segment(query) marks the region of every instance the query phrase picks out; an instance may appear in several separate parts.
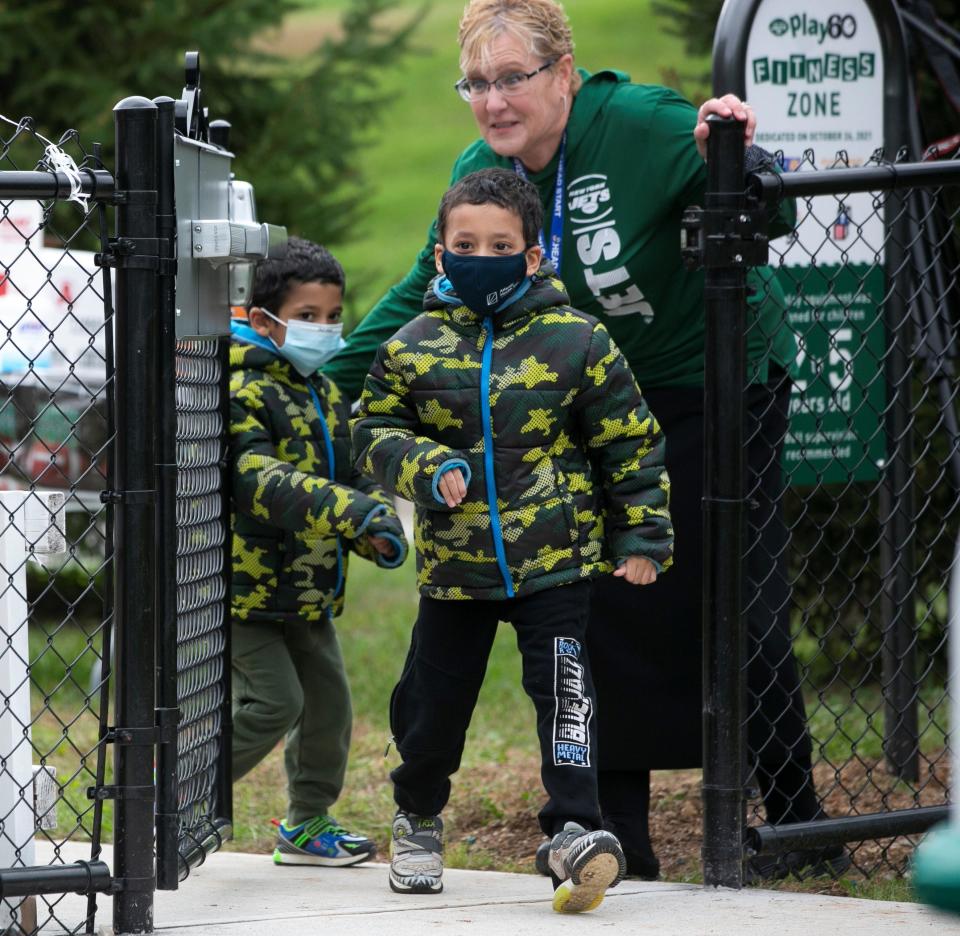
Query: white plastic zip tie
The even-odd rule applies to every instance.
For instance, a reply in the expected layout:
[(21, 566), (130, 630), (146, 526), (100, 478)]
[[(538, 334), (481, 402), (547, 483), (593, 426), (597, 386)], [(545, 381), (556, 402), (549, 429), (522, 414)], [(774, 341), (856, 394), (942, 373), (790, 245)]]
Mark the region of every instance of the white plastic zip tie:
[(65, 173), (70, 183), (71, 190), (66, 200), (76, 202), (86, 211), (90, 195), (81, 191), (82, 182), (79, 170), (73, 158), (56, 144), (50, 143), (46, 148), (45, 153), (46, 159), (52, 171)]
[[(89, 195), (81, 191), (81, 179), (78, 167), (72, 157), (58, 145), (52, 142), (35, 130), (29, 131), (38, 139), (46, 144), (45, 154), (46, 160), (52, 171), (66, 173), (71, 186), (71, 192), (66, 200), (78, 202), (86, 211)], [(23, 126), (23, 122), (15, 122), (0, 113), (0, 120), (18, 129)]]

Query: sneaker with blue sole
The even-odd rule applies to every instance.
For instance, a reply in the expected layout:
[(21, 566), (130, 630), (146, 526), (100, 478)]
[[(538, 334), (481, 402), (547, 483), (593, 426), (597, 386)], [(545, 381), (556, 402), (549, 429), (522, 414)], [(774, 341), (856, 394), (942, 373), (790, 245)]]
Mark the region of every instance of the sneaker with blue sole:
[(368, 838), (351, 833), (339, 825), (331, 816), (321, 815), (294, 826), (288, 826), (285, 821), (271, 820), (278, 830), (278, 838), (273, 857), (274, 864), (334, 866), (346, 866), (358, 864), (372, 858), (376, 852), (376, 844)]

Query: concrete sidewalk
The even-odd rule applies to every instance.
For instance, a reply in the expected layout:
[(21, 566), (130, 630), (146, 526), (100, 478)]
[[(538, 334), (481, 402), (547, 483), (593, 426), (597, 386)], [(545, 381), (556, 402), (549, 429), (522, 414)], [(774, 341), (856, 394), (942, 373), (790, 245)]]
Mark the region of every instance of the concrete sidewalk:
[[(400, 896), (389, 891), (386, 864), (378, 863), (343, 869), (274, 866), (268, 856), (217, 852), (173, 892), (156, 892), (155, 929), (164, 936), (322, 936), (332, 933), (371, 936), (421, 936), (424, 932), (508, 936), (545, 936), (563, 932), (590, 933), (659, 934), (666, 936), (867, 936), (960, 935), (960, 918), (945, 917), (919, 905), (746, 889), (740, 892), (707, 889), (694, 885), (626, 881), (611, 891), (599, 909), (589, 914), (565, 916), (552, 912), (550, 883), (533, 875), (451, 870), (445, 872), (445, 891), (438, 896)], [(109, 934), (110, 903), (104, 900), (98, 923)]]

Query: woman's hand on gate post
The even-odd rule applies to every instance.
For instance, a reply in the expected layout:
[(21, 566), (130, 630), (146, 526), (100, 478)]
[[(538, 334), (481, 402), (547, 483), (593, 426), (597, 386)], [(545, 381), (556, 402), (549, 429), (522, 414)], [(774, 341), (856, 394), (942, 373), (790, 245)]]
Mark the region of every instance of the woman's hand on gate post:
[(707, 153), (707, 140), (710, 130), (707, 117), (713, 114), (723, 117), (734, 117), (739, 120), (746, 121), (745, 136), (745, 146), (749, 147), (753, 142), (757, 122), (755, 114), (751, 106), (733, 94), (727, 94), (721, 97), (709, 99), (700, 106), (697, 116), (697, 122), (694, 132), (697, 148), (702, 158), (706, 161)]

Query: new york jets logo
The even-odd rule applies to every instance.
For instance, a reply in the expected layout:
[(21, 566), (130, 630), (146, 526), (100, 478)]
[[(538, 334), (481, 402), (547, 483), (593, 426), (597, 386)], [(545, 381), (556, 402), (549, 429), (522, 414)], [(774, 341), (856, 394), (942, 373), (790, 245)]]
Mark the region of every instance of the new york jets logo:
[(772, 34), (779, 37), (784, 35), (788, 32), (789, 28), (787, 21), (781, 18), (776, 18), (770, 22), (769, 27)]

